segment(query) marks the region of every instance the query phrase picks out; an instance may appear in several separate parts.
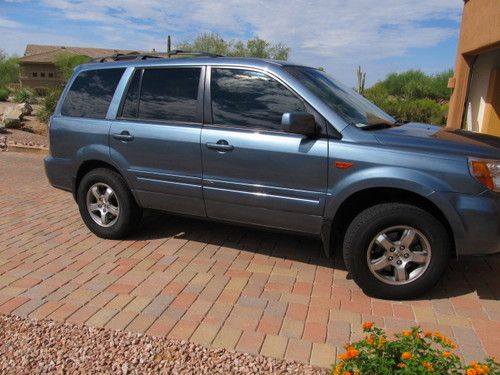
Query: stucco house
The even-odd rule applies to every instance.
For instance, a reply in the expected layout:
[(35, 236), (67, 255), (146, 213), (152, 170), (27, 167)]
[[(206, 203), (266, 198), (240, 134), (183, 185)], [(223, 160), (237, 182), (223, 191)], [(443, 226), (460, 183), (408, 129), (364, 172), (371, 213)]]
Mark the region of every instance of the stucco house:
[(24, 55), (19, 59), (20, 69), (20, 84), (22, 88), (54, 87), (64, 82), (59, 75), (54, 63), (58, 55), (67, 53), (78, 55), (84, 55), (93, 58), (108, 56), (118, 53), (126, 54), (135, 52), (137, 51), (112, 49), (74, 47), (64, 46), (45, 45), (27, 44)]
[(500, 0), (465, 0), (456, 60), (454, 75), (450, 80), (448, 86), (453, 89), (450, 101), (447, 123), (447, 128), (456, 129), (461, 128), (478, 132), (500, 136)]

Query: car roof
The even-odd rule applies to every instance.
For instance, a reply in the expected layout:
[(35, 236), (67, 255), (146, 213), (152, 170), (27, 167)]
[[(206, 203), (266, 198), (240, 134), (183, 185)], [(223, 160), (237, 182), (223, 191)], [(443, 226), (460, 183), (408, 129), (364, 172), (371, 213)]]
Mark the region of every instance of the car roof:
[(261, 68), (268, 68), (286, 66), (303, 66), (300, 64), (296, 64), (285, 61), (267, 59), (255, 58), (227, 57), (191, 57), (187, 58), (155, 58), (128, 60), (124, 60), (108, 62), (97, 62), (80, 65), (80, 69), (86, 69), (121, 67), (143, 67), (168, 66), (172, 65), (177, 66), (210, 65), (228, 65)]

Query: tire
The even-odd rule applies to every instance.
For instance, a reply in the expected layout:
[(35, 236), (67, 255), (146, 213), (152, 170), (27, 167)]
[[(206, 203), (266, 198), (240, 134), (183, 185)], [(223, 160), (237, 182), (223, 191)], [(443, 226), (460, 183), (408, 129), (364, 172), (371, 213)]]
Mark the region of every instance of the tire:
[(384, 203), (368, 208), (357, 215), (348, 227), (344, 240), (343, 251), (344, 259), (347, 269), (355, 281), (363, 290), (368, 295), (379, 298), (399, 300), (413, 298), (428, 291), (438, 282), (445, 270), (450, 256), (450, 242), (448, 234), (442, 223), (427, 211), (412, 205), (399, 203)]
[[(142, 210), (138, 206), (131, 192), (122, 176), (116, 172), (105, 168), (98, 168), (87, 173), (82, 179), (78, 187), (77, 194), (77, 201), (82, 219), (88, 228), (99, 237), (107, 239), (121, 239), (132, 233), (132, 232), (139, 224), (142, 217)], [(97, 197), (101, 197), (100, 201)]]

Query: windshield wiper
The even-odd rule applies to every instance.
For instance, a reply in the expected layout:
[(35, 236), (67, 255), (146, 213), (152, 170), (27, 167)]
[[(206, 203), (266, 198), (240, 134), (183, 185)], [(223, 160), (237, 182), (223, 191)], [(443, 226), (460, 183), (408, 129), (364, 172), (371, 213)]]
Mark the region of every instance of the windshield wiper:
[(395, 126), (396, 126), (400, 125), (396, 123), (392, 124), (390, 124), (386, 122), (382, 122), (380, 123), (371, 124), (367, 125), (363, 125), (362, 127), (359, 127), (363, 130), (376, 130), (380, 129), (391, 128)]

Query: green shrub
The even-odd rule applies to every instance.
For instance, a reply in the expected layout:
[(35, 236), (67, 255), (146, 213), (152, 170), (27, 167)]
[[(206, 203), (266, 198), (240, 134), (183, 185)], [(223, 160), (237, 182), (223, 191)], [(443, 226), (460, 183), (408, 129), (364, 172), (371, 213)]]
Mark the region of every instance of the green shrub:
[(53, 89), (48, 92), (46, 96), (42, 98), (40, 110), (36, 114), (38, 119), (42, 122), (47, 123), (54, 112), (58, 101), (60, 96), (62, 92), (62, 89), (58, 87)]
[(36, 87), (33, 89), (35, 94), (38, 96), (44, 97), (45, 96), (50, 92), (50, 89), (46, 87)]
[(332, 374), (336, 375), (345, 374), (351, 375), (372, 374), (382, 375), (401, 374), (411, 375), (440, 374), (465, 374), (469, 375), (492, 374), (499, 374), (500, 366), (493, 358), (487, 359), (482, 363), (473, 362), (466, 366), (462, 364), (459, 357), (453, 352), (456, 347), (455, 343), (438, 332), (424, 332), (418, 327), (396, 334), (394, 340), (390, 340), (384, 331), (374, 326), (371, 322), (363, 323), (363, 330), (366, 335), (364, 339), (345, 347), (347, 351), (339, 355), (339, 361), (334, 364)]
[(0, 101), (6, 101), (8, 99), (10, 91), (6, 88), (2, 87), (0, 87)]
[(32, 104), (36, 103), (36, 98), (34, 94), (34, 93), (29, 90), (25, 89), (21, 89), (14, 94), (14, 101), (20, 103), (28, 103)]

